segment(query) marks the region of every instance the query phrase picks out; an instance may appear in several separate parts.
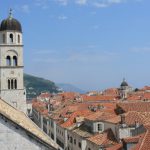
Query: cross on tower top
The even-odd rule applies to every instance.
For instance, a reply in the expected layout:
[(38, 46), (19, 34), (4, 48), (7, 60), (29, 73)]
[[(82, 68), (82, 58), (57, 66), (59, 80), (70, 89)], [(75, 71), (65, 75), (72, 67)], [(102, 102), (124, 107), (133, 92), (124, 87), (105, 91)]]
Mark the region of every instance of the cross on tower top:
[(13, 11), (10, 7), (9, 14), (9, 18), (12, 18), (12, 11)]

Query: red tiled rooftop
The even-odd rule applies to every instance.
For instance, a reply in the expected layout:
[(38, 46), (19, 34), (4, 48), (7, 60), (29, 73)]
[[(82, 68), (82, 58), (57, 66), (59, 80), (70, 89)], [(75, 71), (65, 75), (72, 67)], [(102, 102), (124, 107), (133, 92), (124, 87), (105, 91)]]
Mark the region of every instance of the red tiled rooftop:
[(116, 100), (116, 97), (114, 96), (109, 96), (103, 95), (93, 96), (83, 95), (81, 96), (84, 102), (85, 101), (104, 101), (109, 100), (107, 101), (112, 100), (110, 101)]
[(95, 143), (97, 145), (104, 145), (102, 146), (109, 145), (113, 145), (117, 143), (117, 142), (111, 129), (109, 129), (103, 132), (104, 133), (99, 133), (95, 135), (88, 138), (87, 139), (93, 143)]
[(81, 111), (77, 111), (71, 114), (69, 118), (66, 120), (68, 121), (66, 121), (62, 124), (60, 125), (63, 127), (67, 127), (72, 126), (75, 122), (75, 118), (78, 117), (83, 117), (87, 116), (91, 114), (91, 111), (89, 110), (79, 110)]
[(142, 88), (142, 90), (147, 91), (145, 90), (150, 90), (150, 86), (144, 86), (146, 87)]
[(127, 99), (128, 100), (135, 100), (133, 101), (138, 100), (150, 100), (150, 92), (136, 92), (134, 93), (133, 93), (130, 95), (129, 96)]
[(119, 103), (117, 104), (117, 108), (119, 108), (123, 110), (125, 112), (131, 111), (144, 112), (150, 112), (150, 102), (131, 102), (133, 103), (130, 102), (128, 103)]
[(140, 138), (141, 138), (141, 135), (137, 135), (139, 136), (128, 137), (123, 139), (123, 142), (128, 143), (138, 143)]
[(105, 149), (108, 150), (122, 150), (123, 145), (121, 143), (118, 143), (114, 144), (114, 145), (107, 148)]
[(105, 121), (115, 124), (120, 123), (121, 119), (121, 118), (118, 114), (118, 116), (108, 119)]
[(62, 99), (72, 99), (72, 100), (78, 95), (80, 94), (73, 92), (65, 92), (63, 93), (58, 94), (64, 98)]
[[(144, 125), (150, 122), (150, 112), (142, 112), (130, 111), (128, 112), (123, 114), (125, 120), (124, 120), (127, 125), (135, 125), (135, 123), (139, 123), (139, 125)], [(118, 116), (108, 119), (105, 121), (112, 123), (120, 123), (121, 121), (121, 117), (119, 114)]]
[(106, 120), (111, 118), (116, 117), (116, 115), (108, 112), (104, 112), (99, 111), (95, 112), (94, 112), (90, 115), (84, 118), (92, 121), (102, 120)]
[(107, 89), (103, 91), (103, 95), (110, 96), (119, 96), (119, 90), (116, 88), (111, 88)]
[(147, 130), (147, 131), (139, 136), (139, 140), (137, 144), (135, 146), (131, 147), (131, 150), (149, 150), (150, 146), (150, 141), (149, 143), (150, 135), (150, 126), (148, 125), (146, 126), (145, 126)]
[(46, 107), (46, 103), (39, 101), (33, 101), (32, 106), (33, 109), (37, 110), (40, 114), (45, 115), (49, 114), (48, 113), (48, 111)]
[(137, 95), (134, 95), (130, 96), (126, 99), (130, 101), (131, 100), (135, 101), (138, 100), (142, 100), (142, 96)]

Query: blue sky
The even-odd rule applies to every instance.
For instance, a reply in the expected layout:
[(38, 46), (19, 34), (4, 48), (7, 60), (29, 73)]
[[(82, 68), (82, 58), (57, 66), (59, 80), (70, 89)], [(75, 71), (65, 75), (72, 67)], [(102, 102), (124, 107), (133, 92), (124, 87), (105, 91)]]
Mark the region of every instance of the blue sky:
[(124, 76), (131, 86), (136, 87), (140, 87), (150, 84), (150, 71), (149, 67), (150, 63), (150, 0), (20, 0), (0, 0), (0, 20), (1, 20), (7, 17), (9, 8), (13, 8), (13, 16), (21, 22), (23, 28), (24, 40), (24, 52), (25, 72), (31, 74), (49, 79), (58, 83), (71, 83), (85, 90), (100, 90), (109, 87), (118, 87)]

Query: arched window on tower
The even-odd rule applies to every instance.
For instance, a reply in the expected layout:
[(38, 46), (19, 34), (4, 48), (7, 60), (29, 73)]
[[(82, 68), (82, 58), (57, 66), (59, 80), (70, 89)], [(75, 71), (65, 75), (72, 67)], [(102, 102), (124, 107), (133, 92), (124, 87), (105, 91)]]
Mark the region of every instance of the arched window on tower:
[(14, 88), (17, 89), (17, 80), (15, 78), (14, 83)]
[(15, 88), (14, 87), (13, 78), (11, 81), (11, 89)]
[(11, 66), (11, 58), (12, 57), (8, 56), (6, 58), (6, 64), (7, 66)]
[(18, 43), (20, 43), (20, 35), (18, 33)]
[(13, 56), (13, 66), (17, 66), (17, 62), (18, 64), (17, 60), (17, 56)]
[(8, 81), (8, 89), (11, 89), (11, 82), (9, 78)]
[(11, 34), (9, 35), (10, 39), (10, 43), (13, 43), (13, 34)]
[(4, 33), (3, 36), (3, 43), (6, 43), (6, 37)]

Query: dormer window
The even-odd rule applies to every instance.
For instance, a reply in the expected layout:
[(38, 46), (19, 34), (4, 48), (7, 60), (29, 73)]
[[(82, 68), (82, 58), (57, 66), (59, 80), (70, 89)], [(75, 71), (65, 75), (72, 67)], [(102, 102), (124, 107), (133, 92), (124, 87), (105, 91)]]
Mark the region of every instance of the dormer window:
[(103, 125), (99, 123), (97, 125), (97, 131), (100, 131), (98, 132), (103, 131)]

